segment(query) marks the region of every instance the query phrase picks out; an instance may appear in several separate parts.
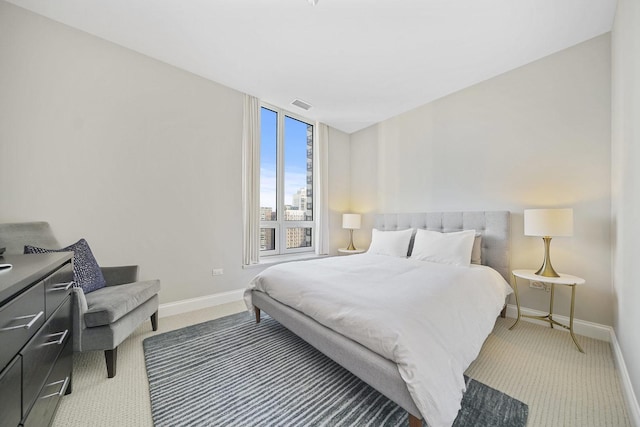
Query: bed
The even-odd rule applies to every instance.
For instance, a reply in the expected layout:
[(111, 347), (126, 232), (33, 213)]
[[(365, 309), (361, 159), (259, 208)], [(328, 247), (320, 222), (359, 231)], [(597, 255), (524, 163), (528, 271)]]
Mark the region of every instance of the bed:
[[(445, 402), (449, 414), (440, 415), (437, 401), (435, 410), (430, 403), (431, 395), (423, 399), (422, 392), (413, 382), (414, 374), (433, 369), (422, 365), (417, 371), (406, 371), (424, 353), (428, 353), (436, 367), (443, 355), (433, 344), (431, 350), (423, 351), (424, 346), (413, 345), (419, 340), (412, 339), (409, 331), (403, 331), (414, 353), (409, 363), (391, 356), (382, 344), (362, 338), (341, 327), (341, 319), (319, 320), (319, 312), (325, 309), (324, 303), (313, 305), (313, 298), (302, 295), (287, 297), (287, 292), (296, 286), (295, 282), (286, 291), (272, 292), (266, 287), (260, 291), (260, 278), (269, 268), (255, 278), (245, 293), (248, 308), (253, 309), (259, 323), (261, 310), (386, 396), (408, 412), (410, 426), (420, 426), (424, 417), (431, 426), (450, 425), (451, 406), (461, 402)], [(510, 212), (461, 212), (406, 214), (383, 214), (376, 216), (375, 229), (386, 231), (413, 229), (426, 229), (445, 233), (473, 229), (482, 235), (481, 265), (492, 267), (470, 266), (468, 275), (495, 276), (506, 285), (509, 275), (510, 228)], [(356, 281), (358, 271), (378, 269), (379, 282), (394, 281), (396, 287), (404, 281), (392, 277), (384, 278), (384, 265), (388, 265), (390, 270), (408, 265), (409, 272), (400, 275), (433, 275), (443, 274), (436, 265), (424, 271), (420, 261), (402, 260), (387, 260), (364, 254), (309, 262), (275, 268), (269, 274), (282, 278), (288, 270), (295, 278), (295, 270), (307, 270), (309, 280), (299, 280), (300, 288), (303, 282), (312, 282), (309, 289), (322, 290), (317, 296), (321, 302), (331, 287), (341, 288), (347, 281)], [(460, 308), (466, 313), (483, 311), (484, 319), (482, 328), (474, 333), (470, 350), (460, 347), (465, 356), (451, 355), (448, 363), (458, 365), (455, 375), (448, 373), (444, 375), (457, 377), (457, 371), (464, 370), (477, 355), (482, 344), (492, 329), (495, 318), (504, 304), (505, 291), (498, 311), (494, 294), (490, 310), (476, 309), (478, 299), (484, 298), (484, 292), (479, 292), (471, 298), (459, 299), (461, 305), (451, 303), (453, 296), (446, 294), (448, 310), (452, 312)], [(431, 301), (430, 312), (436, 313), (441, 308)], [(319, 278), (326, 275), (326, 285), (319, 284)], [(448, 333), (439, 338), (435, 330), (436, 339), (447, 340)], [(493, 319), (486, 320), (488, 313), (493, 313)], [(472, 288), (466, 288), (465, 292), (478, 292)], [(451, 378), (454, 385), (459, 383), (457, 378)], [(468, 316), (458, 316), (458, 321)], [(444, 394), (439, 389), (437, 395)], [(369, 318), (373, 322), (375, 316)]]

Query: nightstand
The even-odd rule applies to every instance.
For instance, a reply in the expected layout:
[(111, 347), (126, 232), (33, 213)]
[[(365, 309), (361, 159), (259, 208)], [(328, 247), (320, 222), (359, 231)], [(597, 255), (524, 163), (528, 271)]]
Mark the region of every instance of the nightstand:
[[(509, 329), (513, 329), (518, 323), (521, 317), (527, 317), (549, 322), (551, 329), (555, 325), (568, 329), (573, 340), (580, 352), (584, 353), (575, 336), (573, 328), (575, 299), (575, 294), (576, 286), (584, 284), (585, 280), (579, 277), (561, 273), (559, 277), (548, 277), (535, 274), (535, 270), (512, 270), (513, 280), (513, 285), (517, 308), (517, 318), (515, 322)], [(535, 281), (551, 285), (549, 313), (543, 316), (534, 316), (521, 314), (518, 291), (517, 280), (519, 278), (531, 281)], [(564, 324), (560, 323), (553, 319), (553, 310), (555, 285), (563, 285), (571, 287), (571, 295), (570, 322), (568, 326)]]
[(359, 249), (351, 250), (344, 248), (340, 248), (342, 249), (338, 249), (339, 254), (345, 255), (360, 254), (365, 252), (367, 251), (363, 249)]

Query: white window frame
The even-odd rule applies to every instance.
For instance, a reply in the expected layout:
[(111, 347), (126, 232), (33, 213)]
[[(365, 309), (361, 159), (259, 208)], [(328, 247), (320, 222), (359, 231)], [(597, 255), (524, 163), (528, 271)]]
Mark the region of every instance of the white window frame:
[[(273, 111), (277, 114), (276, 137), (276, 198), (277, 220), (273, 221), (260, 221), (260, 228), (275, 228), (275, 250), (260, 250), (259, 258), (280, 255), (306, 253), (307, 252), (314, 253), (317, 244), (316, 235), (315, 221), (318, 214), (316, 201), (318, 172), (312, 161), (313, 173), (312, 195), (313, 211), (313, 219), (309, 221), (301, 221), (285, 220), (284, 186), (285, 174), (284, 170), (285, 154), (284, 128), (285, 124), (285, 117), (289, 117), (313, 127), (313, 156), (316, 157), (316, 148), (317, 130), (315, 122), (306, 118), (266, 103), (261, 103), (261, 113), (263, 108)], [(286, 228), (311, 228), (311, 246), (298, 248), (286, 248)]]

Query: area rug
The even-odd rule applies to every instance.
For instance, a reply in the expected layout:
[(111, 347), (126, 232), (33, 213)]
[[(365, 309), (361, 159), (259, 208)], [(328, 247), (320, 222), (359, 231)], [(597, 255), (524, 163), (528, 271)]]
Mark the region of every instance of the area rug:
[[(143, 344), (148, 377), (153, 421), (158, 426), (408, 426), (407, 412), (263, 313), (263, 320), (258, 325), (247, 312), (233, 315), (147, 338)], [(455, 426), (501, 426), (518, 427), (527, 425), (528, 405), (472, 379), (466, 378), (467, 388)]]

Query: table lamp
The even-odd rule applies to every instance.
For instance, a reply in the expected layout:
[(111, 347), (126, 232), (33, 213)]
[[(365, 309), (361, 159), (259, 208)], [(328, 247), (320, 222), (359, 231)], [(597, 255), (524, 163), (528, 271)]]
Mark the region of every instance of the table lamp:
[(361, 225), (361, 214), (343, 214), (342, 225), (342, 229), (349, 229), (350, 233), (350, 243), (346, 250), (356, 250), (356, 249), (353, 243), (353, 229), (360, 229)]
[(553, 269), (550, 258), (550, 242), (552, 237), (557, 237), (572, 236), (573, 232), (573, 209), (569, 208), (561, 209), (528, 209), (524, 210), (524, 234), (527, 236), (542, 236), (545, 248), (545, 254), (543, 264), (535, 274), (547, 277), (559, 277), (559, 274)]

